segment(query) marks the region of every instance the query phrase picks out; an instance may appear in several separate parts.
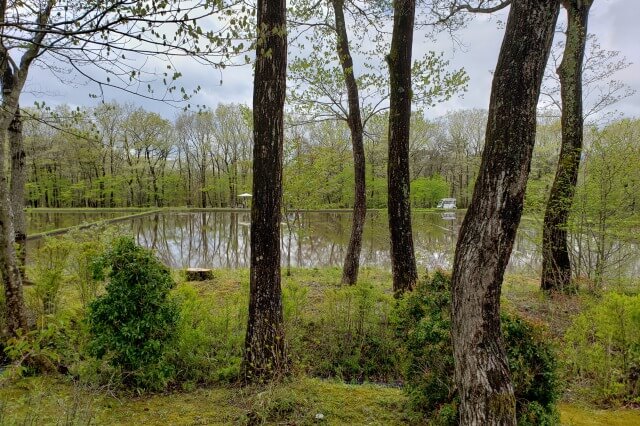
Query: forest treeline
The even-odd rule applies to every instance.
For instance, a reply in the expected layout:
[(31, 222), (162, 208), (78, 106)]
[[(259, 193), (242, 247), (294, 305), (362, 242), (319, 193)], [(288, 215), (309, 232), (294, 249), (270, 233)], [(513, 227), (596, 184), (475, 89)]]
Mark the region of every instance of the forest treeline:
[[(241, 104), (220, 104), (213, 110), (180, 113), (172, 120), (136, 106), (108, 103), (79, 113), (63, 106), (48, 112), (30, 110), (25, 117), (24, 132), (28, 166), (27, 200), (30, 207), (144, 207), (148, 206), (241, 207), (243, 202), (239, 194), (252, 192), (252, 110)], [(430, 121), (421, 114), (412, 115), (410, 152), (411, 204), (418, 208), (433, 208), (441, 197), (455, 197), (462, 208), (468, 205), (480, 164), (486, 121), (486, 110), (471, 109), (454, 111)], [(284, 199), (289, 207), (302, 209), (349, 208), (353, 205), (353, 163), (348, 127), (342, 121), (298, 122), (290, 114), (285, 138), (284, 157)], [(640, 161), (640, 153), (632, 142), (640, 137), (640, 121), (626, 119), (587, 128), (585, 158), (579, 181), (580, 195), (574, 207), (582, 212), (590, 211), (593, 217), (635, 215), (639, 209), (640, 177), (633, 165)], [(526, 204), (529, 211), (543, 211), (556, 167), (561, 138), (560, 120), (540, 117)], [(386, 173), (387, 165), (387, 115), (383, 113), (369, 120), (365, 138), (367, 197), (367, 208), (385, 208), (387, 203)]]
[[(109, 103), (78, 113), (61, 106), (48, 114), (32, 110), (32, 119), (25, 120), (24, 133), (28, 164), (27, 200), (30, 207), (142, 207), (146, 206), (237, 207), (242, 205), (239, 194), (252, 192), (252, 112), (249, 107), (237, 104), (220, 104), (215, 109), (198, 112), (184, 112), (169, 120), (139, 107)], [(434, 207), (439, 199), (450, 195), (458, 198), (461, 206), (467, 205), (472, 180), (477, 173), (483, 142), (485, 110), (466, 110), (450, 114), (436, 121), (427, 121), (422, 115), (414, 114), (411, 143), (412, 202), (415, 207)], [(284, 199), (291, 208), (350, 208), (353, 204), (353, 163), (348, 127), (342, 121), (298, 122), (290, 115), (285, 138)], [(365, 141), (367, 157), (368, 208), (384, 208), (386, 204), (387, 131), (388, 115), (381, 114), (370, 120)]]

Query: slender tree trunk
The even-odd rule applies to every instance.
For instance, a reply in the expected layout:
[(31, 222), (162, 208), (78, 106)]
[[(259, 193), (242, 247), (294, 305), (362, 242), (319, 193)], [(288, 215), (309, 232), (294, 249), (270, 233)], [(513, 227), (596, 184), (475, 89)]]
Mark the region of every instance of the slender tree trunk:
[(101, 177), (99, 181), (99, 197), (97, 201), (98, 206), (103, 208), (107, 206), (107, 197), (105, 185), (106, 177), (106, 159), (107, 158), (103, 157), (103, 161), (101, 167)]
[(232, 208), (236, 208), (238, 199), (237, 197), (238, 177), (238, 169), (237, 160), (235, 157), (231, 164), (231, 172), (232, 178), (230, 188), (230, 205)]
[(192, 186), (192, 180), (191, 163), (189, 158), (188, 149), (189, 148), (185, 148), (185, 156), (187, 171), (187, 206), (190, 207), (193, 205), (192, 192), (193, 191)]
[(357, 282), (364, 224), (366, 217), (366, 192), (365, 171), (366, 167), (363, 137), (363, 128), (361, 116), (358, 88), (353, 69), (353, 60), (350, 52), (349, 43), (344, 14), (344, 0), (332, 0), (335, 18), (337, 37), (337, 52), (342, 69), (348, 96), (348, 124), (350, 129), (354, 162), (354, 201), (351, 234), (349, 243), (344, 261), (342, 280), (343, 284), (353, 284)]
[(32, 159), (33, 181), (35, 187), (38, 194), (38, 195), (37, 199), (35, 196), (30, 196), (31, 206), (35, 208), (39, 207), (40, 202), (42, 197), (43, 196), (39, 195), (40, 191), (40, 182), (39, 178), (38, 167), (35, 160)]
[(9, 191), (9, 184), (5, 168), (6, 144), (7, 130), (0, 133), (0, 273), (4, 288), (7, 332), (12, 335), (16, 335), (19, 329), (26, 330), (27, 325), (25, 308), (23, 298), (22, 277), (15, 248), (15, 234), (13, 222), (13, 213), (12, 202)]
[(286, 30), (286, 0), (259, 0), (257, 7), (257, 24), (258, 32), (254, 81), (253, 108), (254, 130), (253, 197), (251, 221), (250, 296), (248, 322), (243, 361), (241, 370), (244, 380), (250, 382), (261, 380), (269, 381), (287, 372), (288, 368), (284, 331), (280, 267), (281, 252), (280, 241), (284, 123), (283, 114), (286, 89), (287, 41)]
[(2, 90), (2, 104), (0, 108), (0, 274), (4, 286), (5, 306), (7, 332), (12, 335), (17, 335), (19, 329), (26, 330), (27, 326), (26, 313), (23, 296), (23, 282), (15, 247), (14, 213), (8, 177), (10, 172), (6, 168), (6, 149), (11, 133), (11, 128), (15, 126), (20, 94), (27, 78), (29, 65), (37, 53), (30, 47), (21, 60), (20, 68), (13, 69), (7, 58), (8, 53), (0, 50), (0, 74)]
[(157, 161), (152, 165), (148, 154), (147, 156), (149, 171), (151, 179), (153, 194), (153, 201), (155, 207), (162, 207), (162, 200), (158, 183), (158, 178), (156, 169), (157, 165)]
[(233, 170), (233, 169), (227, 165), (228, 176), (227, 176), (229, 192), (228, 205), (229, 208), (234, 208), (235, 206), (235, 200), (236, 198), (234, 194)]
[(11, 162), (11, 171), (10, 194), (14, 219), (14, 232), (19, 268), (23, 281), (25, 277), (26, 247), (26, 220), (24, 208), (25, 208), (25, 190), (27, 178), (27, 173), (23, 140), (23, 130), (21, 113), (18, 107), (8, 131), (8, 136), (10, 148)]
[(115, 207), (114, 192), (113, 188), (114, 182), (114, 142), (112, 138), (110, 138), (110, 166), (109, 164), (110, 170), (110, 184), (109, 203), (109, 207)]
[(388, 169), (388, 213), (391, 242), (391, 253), (394, 293), (398, 295), (413, 288), (418, 278), (414, 250), (411, 219), (409, 153), (411, 106), (412, 89), (411, 87), (412, 49), (415, 7), (415, 0), (394, 0), (394, 22), (390, 54), (387, 57), (390, 73), (390, 95)]
[(593, 0), (565, 0), (563, 4), (567, 11), (568, 25), (566, 35), (566, 42), (562, 61), (557, 71), (560, 79), (562, 111), (561, 121), (562, 131), (562, 140), (560, 156), (556, 173), (545, 212), (543, 231), (543, 254), (541, 288), (548, 291), (566, 291), (570, 288), (571, 274), (571, 266), (567, 241), (567, 223), (575, 192), (579, 169), (583, 142), (582, 68), (586, 45), (588, 17)]
[(50, 198), (49, 193), (52, 188), (53, 182), (52, 184), (51, 169), (49, 165), (48, 164), (45, 168), (46, 172), (45, 177), (45, 183), (42, 185), (45, 187), (44, 194), (44, 199), (45, 207), (50, 207), (51, 201), (50, 203)]
[(452, 283), (452, 338), (454, 349), (455, 377), (461, 400), (459, 413), (461, 425), (516, 425), (515, 401), (500, 326), (500, 296), (503, 277), (513, 246), (522, 211), (524, 196), (535, 138), (536, 124), (536, 110), (542, 77), (550, 50), (559, 8), (559, 0), (517, 0), (512, 3), (501, 49), (493, 80), (486, 133), (486, 144), (472, 200), (460, 230), (454, 260)]
[(200, 198), (200, 205), (202, 208), (206, 208), (207, 200), (206, 195), (207, 197), (206, 184), (206, 162), (205, 164), (203, 159), (203, 163), (200, 167), (201, 187)]
[(13, 223), (12, 203), (10, 198), (7, 175), (4, 168), (5, 161), (6, 131), (0, 136), (0, 165), (2, 165), (0, 172), (0, 271), (4, 288), (7, 331), (12, 335), (16, 335), (19, 329), (25, 330), (27, 326), (25, 308), (23, 298), (22, 278), (15, 248), (15, 233)]

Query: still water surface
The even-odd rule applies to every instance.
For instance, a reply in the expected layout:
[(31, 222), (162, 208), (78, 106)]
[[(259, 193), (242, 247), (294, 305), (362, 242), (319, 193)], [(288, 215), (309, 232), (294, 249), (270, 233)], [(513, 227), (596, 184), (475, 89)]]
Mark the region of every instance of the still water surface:
[[(126, 233), (134, 236), (138, 243), (154, 250), (165, 264), (173, 268), (199, 267), (208, 268), (237, 268), (249, 266), (249, 228), (250, 214), (246, 212), (207, 212), (170, 212), (156, 213), (123, 220), (117, 224)], [(282, 222), (282, 264), (301, 267), (342, 266), (350, 234), (351, 214), (347, 212), (306, 212), (289, 214)], [(460, 211), (447, 213), (419, 212), (413, 214), (414, 242), (418, 264), (422, 270), (438, 267), (450, 268), (457, 236), (464, 214)], [(390, 267), (389, 234), (386, 213), (381, 211), (369, 211), (365, 225), (361, 258), (361, 265)], [(511, 271), (533, 273), (539, 269), (539, 251), (537, 241), (540, 224), (534, 221), (523, 220), (515, 244), (509, 267)], [(31, 233), (39, 231), (106, 219), (124, 215), (121, 213), (75, 213), (67, 212), (45, 213), (31, 212), (29, 216)]]
[(132, 213), (125, 211), (86, 211), (81, 212), (60, 210), (60, 211), (49, 210), (45, 211), (31, 211), (27, 213), (27, 231), (28, 235), (58, 229), (65, 228), (85, 223), (90, 223), (129, 215)]

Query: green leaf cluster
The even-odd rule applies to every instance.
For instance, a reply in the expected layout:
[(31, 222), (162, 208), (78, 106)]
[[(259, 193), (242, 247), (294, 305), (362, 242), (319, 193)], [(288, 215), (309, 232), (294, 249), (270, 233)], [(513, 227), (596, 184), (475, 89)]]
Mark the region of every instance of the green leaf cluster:
[(157, 260), (151, 251), (137, 246), (131, 237), (122, 237), (114, 241), (112, 249), (105, 254), (102, 260), (109, 271), (105, 294), (89, 304), (88, 321), (91, 337), (89, 352), (94, 356), (107, 359), (110, 365), (122, 369), (123, 384), (132, 388), (153, 390), (163, 388), (170, 376), (171, 370), (164, 360), (165, 347), (174, 339), (178, 315), (178, 306), (168, 296), (175, 284), (168, 269)]
[(434, 175), (429, 177), (420, 177), (412, 181), (410, 185), (410, 197), (412, 206), (417, 207), (435, 207), (440, 199), (445, 198), (449, 195), (450, 186), (441, 175)]

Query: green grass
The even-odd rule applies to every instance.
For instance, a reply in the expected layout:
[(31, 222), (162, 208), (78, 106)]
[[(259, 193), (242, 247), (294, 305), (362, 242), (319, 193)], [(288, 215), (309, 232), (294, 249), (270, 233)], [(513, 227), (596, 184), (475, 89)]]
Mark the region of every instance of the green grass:
[[(291, 275), (287, 275), (287, 269), (282, 267), (282, 286), (297, 284), (307, 287), (310, 306), (318, 305), (328, 289), (341, 287), (342, 270), (338, 267), (328, 267), (326, 268), (291, 268)], [(243, 288), (248, 291), (249, 271), (246, 267), (239, 269), (217, 269), (213, 270), (214, 277), (211, 281), (195, 282), (189, 284), (195, 286), (201, 296), (210, 297), (217, 300), (225, 300), (241, 291)], [(392, 295), (392, 279), (391, 272), (382, 268), (370, 267), (360, 267), (359, 282), (370, 283), (383, 289)], [(180, 280), (180, 273), (174, 276)]]
[(560, 408), (562, 424), (568, 426), (623, 426), (640, 425), (640, 410), (636, 409), (612, 409), (608, 410), (596, 409), (574, 404), (561, 404)]
[(189, 425), (204, 424), (213, 425), (246, 424), (251, 417), (267, 424), (293, 424), (300, 425), (320, 423), (331, 425), (358, 424), (379, 425), (400, 425), (404, 423), (402, 406), (405, 400), (401, 390), (371, 385), (351, 385), (303, 377), (295, 378), (281, 384), (264, 387), (251, 387), (243, 388), (235, 386), (200, 389), (190, 392), (138, 397), (108, 395), (102, 392), (86, 389), (46, 377), (21, 380), (12, 386), (0, 389), (0, 425), (34, 424), (93, 424), (124, 425), (135, 424), (158, 425)]

